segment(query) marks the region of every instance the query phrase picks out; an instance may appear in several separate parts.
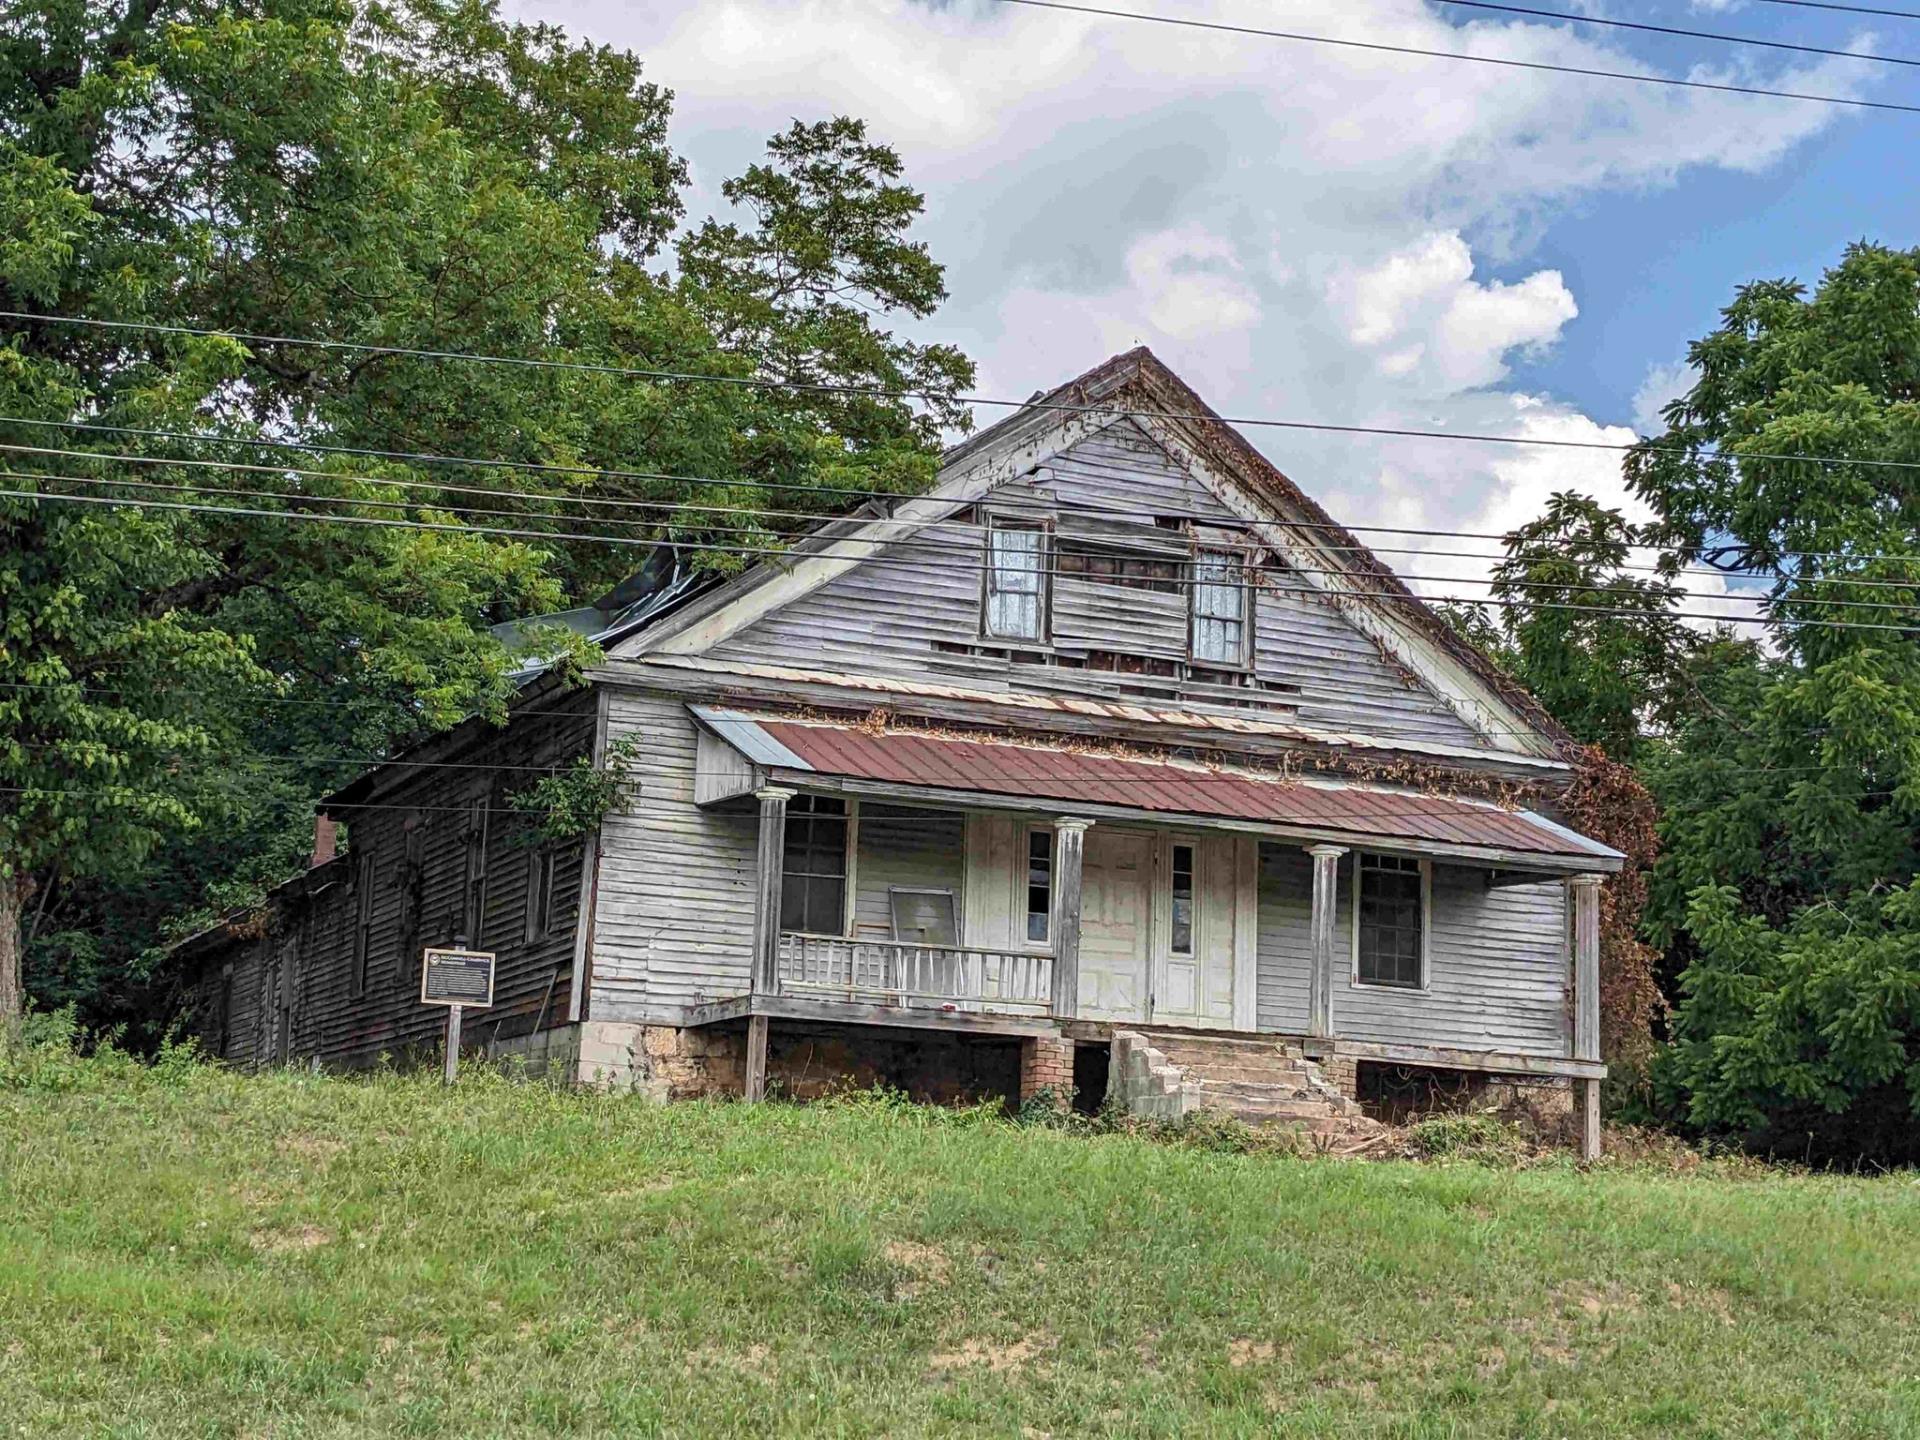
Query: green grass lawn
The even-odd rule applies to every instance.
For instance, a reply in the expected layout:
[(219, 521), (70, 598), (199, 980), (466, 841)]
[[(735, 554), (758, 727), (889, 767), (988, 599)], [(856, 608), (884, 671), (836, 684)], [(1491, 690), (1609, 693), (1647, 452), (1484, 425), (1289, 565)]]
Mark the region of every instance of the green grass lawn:
[(119, 1080), (83, 1093), (0, 1088), (0, 1433), (59, 1435), (843, 1434), (1473, 1436), (1894, 1436), (1920, 1433), (1920, 1179), (1865, 1180), (1717, 1171), (1346, 1162), (1226, 1154), (1114, 1135), (1091, 1138), (885, 1104), (658, 1107), (478, 1077), (451, 1094), (426, 1081), (200, 1074)]

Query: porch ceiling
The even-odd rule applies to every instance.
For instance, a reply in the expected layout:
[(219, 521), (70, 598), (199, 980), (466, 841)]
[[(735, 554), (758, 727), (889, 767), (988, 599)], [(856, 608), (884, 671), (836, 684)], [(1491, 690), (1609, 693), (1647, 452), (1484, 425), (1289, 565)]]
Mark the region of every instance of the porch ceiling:
[(1171, 759), (1095, 753), (1032, 740), (961, 738), (797, 720), (793, 718), (695, 707), (698, 715), (747, 759), (768, 770), (954, 792), (1061, 802), (1069, 809), (1119, 807), (1162, 815), (1181, 815), (1260, 823), (1337, 836), (1461, 847), (1560, 861), (1579, 860), (1594, 870), (1618, 869), (1620, 853), (1527, 810), (1507, 810), (1485, 802), (1322, 779), (1277, 779), (1251, 771)]

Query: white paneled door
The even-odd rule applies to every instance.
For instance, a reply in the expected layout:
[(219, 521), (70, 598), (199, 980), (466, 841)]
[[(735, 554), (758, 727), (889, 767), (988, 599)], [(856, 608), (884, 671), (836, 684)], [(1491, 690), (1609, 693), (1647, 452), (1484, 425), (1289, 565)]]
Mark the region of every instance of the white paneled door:
[(1094, 827), (1087, 833), (1083, 861), (1082, 931), (1080, 940), (1078, 1014), (1092, 1019), (1140, 1021), (1147, 1019), (1151, 917), (1150, 895), (1154, 872), (1155, 836), (1145, 833)]

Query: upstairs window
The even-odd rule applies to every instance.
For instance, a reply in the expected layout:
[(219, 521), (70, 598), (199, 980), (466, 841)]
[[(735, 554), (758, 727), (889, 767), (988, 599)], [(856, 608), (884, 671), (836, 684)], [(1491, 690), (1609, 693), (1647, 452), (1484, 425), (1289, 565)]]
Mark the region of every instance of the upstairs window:
[(1043, 642), (1047, 637), (1048, 602), (1050, 590), (1048, 533), (1041, 523), (992, 518), (988, 527), (983, 628), (986, 636)]
[(780, 921), (782, 930), (834, 936), (845, 934), (845, 898), (848, 867), (849, 818), (846, 802), (832, 796), (796, 795), (788, 802)]
[(1191, 604), (1192, 621), (1191, 628), (1192, 658), (1197, 662), (1244, 669), (1250, 656), (1246, 565), (1243, 556), (1233, 551), (1202, 551), (1198, 555), (1194, 565)]
[(1356, 979), (1363, 984), (1418, 989), (1424, 986), (1427, 883), (1422, 862), (1412, 859), (1361, 854), (1358, 861), (1355, 891), (1355, 915)]

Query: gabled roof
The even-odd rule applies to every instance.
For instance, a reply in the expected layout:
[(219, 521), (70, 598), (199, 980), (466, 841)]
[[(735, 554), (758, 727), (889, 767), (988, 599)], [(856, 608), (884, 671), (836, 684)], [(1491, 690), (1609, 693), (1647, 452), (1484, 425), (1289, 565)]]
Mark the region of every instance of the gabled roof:
[(785, 552), (682, 606), (624, 642), (622, 655), (695, 654), (880, 553), (921, 526), (937, 523), (1100, 429), (1128, 416), (1199, 478), (1220, 492), (1278, 552), (1297, 563), (1302, 580), (1338, 599), (1345, 614), (1482, 732), (1500, 738), (1494, 749), (1562, 755), (1576, 743), (1543, 706), (1405, 585), (1380, 559), (1224, 420), (1151, 351), (1143, 346), (1119, 355), (1044, 394), (945, 453), (937, 484), (926, 495), (899, 500), (882, 523), (860, 513), (823, 526)]

